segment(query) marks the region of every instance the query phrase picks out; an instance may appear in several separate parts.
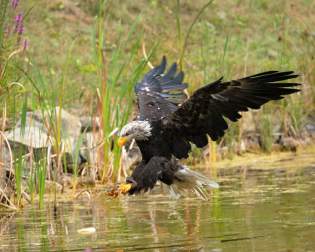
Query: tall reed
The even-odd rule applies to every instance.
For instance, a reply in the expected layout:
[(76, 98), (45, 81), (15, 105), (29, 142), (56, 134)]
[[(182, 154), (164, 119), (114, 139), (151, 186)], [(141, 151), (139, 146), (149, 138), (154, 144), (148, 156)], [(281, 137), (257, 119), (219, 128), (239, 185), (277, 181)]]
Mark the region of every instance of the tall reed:
[[(139, 79), (146, 65), (146, 60), (139, 60), (138, 53), (141, 46), (142, 33), (138, 29), (140, 17), (133, 23), (127, 34), (122, 33), (118, 35), (118, 40), (110, 42), (118, 45), (113, 51), (108, 52), (105, 41), (111, 39), (107, 30), (106, 32), (106, 16), (108, 9), (105, 1), (99, 1), (99, 14), (97, 20), (97, 28), (95, 31), (95, 51), (94, 60), (97, 68), (97, 72), (99, 87), (99, 100), (98, 109), (101, 120), (103, 143), (101, 166), (100, 173), (102, 181), (117, 181), (121, 151), (113, 141), (107, 136), (116, 128), (121, 128), (127, 121), (133, 110), (133, 86)], [(150, 51), (149, 56), (150, 57), (153, 51)]]
[(47, 169), (47, 162), (44, 158), (43, 160), (41, 160), (36, 164), (36, 168), (38, 184), (39, 205), (39, 208), (43, 208), (44, 204), (44, 203), (45, 185)]

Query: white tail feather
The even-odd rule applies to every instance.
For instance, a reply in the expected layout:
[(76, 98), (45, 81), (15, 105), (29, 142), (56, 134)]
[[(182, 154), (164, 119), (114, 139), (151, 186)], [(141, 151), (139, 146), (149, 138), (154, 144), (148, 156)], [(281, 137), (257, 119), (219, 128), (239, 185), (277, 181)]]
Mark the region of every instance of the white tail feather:
[(173, 195), (181, 195), (186, 194), (190, 191), (194, 192), (197, 196), (205, 200), (209, 199), (208, 198), (206, 189), (214, 188), (215, 189), (219, 188), (219, 186), (217, 182), (211, 180), (205, 176), (195, 171), (190, 170), (189, 168), (185, 166), (181, 166), (181, 167), (175, 174), (175, 175), (178, 180), (175, 180), (173, 184), (170, 186), (170, 190)]

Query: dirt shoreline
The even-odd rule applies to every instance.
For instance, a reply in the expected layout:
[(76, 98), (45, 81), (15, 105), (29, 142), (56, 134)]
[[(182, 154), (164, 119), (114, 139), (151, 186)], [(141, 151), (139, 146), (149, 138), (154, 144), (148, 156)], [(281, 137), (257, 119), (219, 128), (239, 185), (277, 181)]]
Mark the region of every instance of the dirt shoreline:
[[(242, 167), (249, 167), (254, 170), (258, 170), (279, 169), (279, 162), (283, 168), (292, 170), (307, 166), (315, 166), (315, 144), (310, 145), (298, 148), (296, 152), (288, 151), (272, 151), (271, 153), (257, 152), (247, 152), (240, 155), (235, 155), (231, 158), (226, 158), (215, 162), (210, 164), (211, 165), (207, 164), (197, 165), (200, 169), (215, 169), (219, 170), (224, 169), (232, 169)], [(294, 160), (296, 162), (291, 162)]]

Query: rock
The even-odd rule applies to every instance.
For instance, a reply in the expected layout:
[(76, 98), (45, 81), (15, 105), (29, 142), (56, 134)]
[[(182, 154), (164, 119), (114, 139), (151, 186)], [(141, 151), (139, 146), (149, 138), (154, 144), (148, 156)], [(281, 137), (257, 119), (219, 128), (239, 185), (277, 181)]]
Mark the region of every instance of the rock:
[(54, 132), (56, 132), (58, 127), (57, 123), (60, 117), (60, 126), (61, 140), (66, 152), (71, 153), (76, 145), (80, 136), (81, 132), (81, 122), (79, 118), (58, 107), (57, 107), (48, 112), (36, 111), (26, 113), (25, 123), (23, 123), (21, 119), (18, 121), (13, 130), (6, 132), (6, 137), (11, 141), (20, 143), (29, 147), (36, 148), (43, 148), (53, 144), (55, 139)]
[(280, 135), (276, 142), (280, 147), (281, 150), (289, 150), (295, 152), (296, 152), (299, 145), (300, 145), (298, 140), (292, 137), (286, 137), (282, 135)]
[[(60, 127), (61, 141), (61, 148), (64, 156), (61, 158), (64, 169), (68, 172), (73, 173), (74, 167), (78, 167), (80, 170), (80, 165), (86, 162), (79, 149), (82, 146), (83, 138), (81, 131), (82, 125), (79, 118), (58, 107), (44, 112), (39, 110), (27, 112), (26, 115), (25, 120), (19, 119), (15, 126), (10, 130), (5, 132), (4, 134), (10, 145), (13, 162), (16, 158), (23, 157), (23, 177), (27, 178), (35, 161), (37, 162), (48, 157), (51, 165), (48, 168), (47, 177), (52, 177), (53, 168), (56, 167), (56, 159), (53, 152), (53, 146), (55, 142), (54, 132)], [(9, 150), (7, 145), (3, 143), (3, 148), (1, 148), (1, 155), (0, 159), (2, 163), (0, 178), (0, 185), (2, 189), (4, 174), (3, 176), (3, 171), (9, 171), (11, 159)], [(60, 121), (60, 126), (56, 124)]]
[(100, 138), (98, 133), (89, 132), (85, 134), (84, 134), (82, 147), (83, 147), (81, 151), (82, 155), (87, 161), (90, 165), (90, 166), (95, 167), (97, 164), (97, 153), (98, 147), (100, 144)]
[(19, 143), (32, 148), (43, 148), (48, 147), (52, 140), (48, 133), (48, 131), (43, 122), (40, 118), (39, 112), (27, 112), (25, 121), (24, 126), (20, 119), (12, 130), (5, 132), (6, 137), (13, 143)]
[(86, 228), (79, 229), (76, 231), (80, 234), (85, 235), (94, 234), (96, 232), (96, 228), (94, 227), (88, 227)]
[(77, 159), (79, 163), (85, 162), (85, 159), (76, 151), (77, 147), (81, 140), (81, 122), (79, 118), (58, 107), (48, 111), (43, 112), (39, 110), (31, 112), (27, 112), (25, 122), (20, 119), (12, 130), (5, 132), (5, 134), (12, 146), (12, 150), (15, 154), (18, 148), (22, 151), (21, 155), (29, 153), (29, 148), (36, 149), (47, 149), (53, 146), (55, 139), (54, 133), (59, 129), (57, 123), (60, 117), (60, 128), (62, 149), (64, 153), (69, 153), (73, 160)]
[(85, 132), (99, 131), (99, 130), (101, 126), (100, 122), (100, 118), (98, 117), (93, 118), (84, 116), (82, 116), (81, 118), (80, 116), (81, 127), (81, 131), (82, 133)]

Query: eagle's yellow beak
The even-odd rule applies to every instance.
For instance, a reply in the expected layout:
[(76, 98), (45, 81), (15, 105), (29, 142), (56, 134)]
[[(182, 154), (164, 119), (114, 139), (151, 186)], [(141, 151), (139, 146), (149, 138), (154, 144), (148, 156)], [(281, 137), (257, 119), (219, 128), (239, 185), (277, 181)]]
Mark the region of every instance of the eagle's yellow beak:
[(127, 137), (119, 137), (118, 142), (118, 146), (121, 147), (125, 145), (127, 143), (128, 139)]

